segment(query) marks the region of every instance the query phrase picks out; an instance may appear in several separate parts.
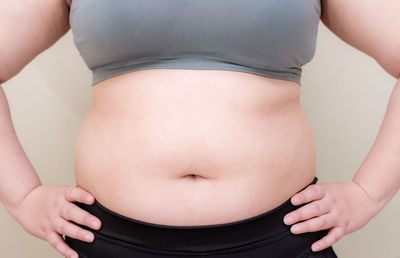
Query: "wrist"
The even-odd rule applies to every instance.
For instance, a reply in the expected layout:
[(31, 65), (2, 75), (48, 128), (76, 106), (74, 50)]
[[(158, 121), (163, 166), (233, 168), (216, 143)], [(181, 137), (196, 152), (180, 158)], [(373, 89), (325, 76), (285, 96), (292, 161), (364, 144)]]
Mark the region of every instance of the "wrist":
[(377, 198), (376, 196), (372, 195), (370, 191), (366, 188), (364, 184), (357, 179), (353, 177), (352, 182), (353, 182), (363, 191), (365, 195), (368, 199), (376, 212), (376, 213), (380, 211), (385, 205), (387, 201), (386, 201), (383, 199)]
[(25, 193), (24, 194), (18, 201), (13, 203), (9, 202), (3, 202), (3, 204), (7, 211), (8, 211), (16, 220), (18, 216), (18, 212), (19, 208), (28, 195), (34, 191), (34, 190), (43, 185), (40, 183), (33, 186)]

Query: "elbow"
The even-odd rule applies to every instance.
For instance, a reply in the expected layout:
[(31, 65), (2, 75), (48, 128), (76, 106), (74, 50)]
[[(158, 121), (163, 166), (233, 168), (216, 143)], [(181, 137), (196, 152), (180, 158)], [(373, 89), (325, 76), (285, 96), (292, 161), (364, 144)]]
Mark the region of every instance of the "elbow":
[(8, 79), (7, 78), (5, 67), (6, 66), (1, 64), (3, 63), (0, 63), (0, 84), (4, 84)]
[(397, 79), (400, 79), (400, 58), (398, 59), (397, 59), (393, 65), (393, 68), (392, 69), (387, 71), (387, 72)]
[(6, 81), (5, 77), (2, 76), (1, 71), (0, 74), (0, 85), (5, 83)]
[(378, 62), (385, 71), (397, 79), (400, 78), (400, 57), (398, 58), (390, 58), (389, 56), (389, 58), (378, 60)]
[(7, 66), (8, 68), (8, 66), (1, 62), (0, 63), (0, 84), (4, 84), (7, 81), (12, 77), (15, 75), (11, 74), (10, 73), (10, 69), (6, 69)]
[(400, 42), (397, 44), (391, 44), (390, 46), (386, 45), (388, 47), (383, 51), (385, 52), (381, 53), (380, 57), (376, 59), (379, 64), (381, 65), (384, 70), (397, 79), (400, 78)]
[(389, 63), (390, 62), (379, 62), (382, 67), (384, 70), (395, 78), (398, 79), (400, 78), (400, 59), (396, 60), (393, 60), (393, 61)]
[(399, 69), (395, 70), (392, 75), (395, 77), (395, 78), (400, 80), (400, 60), (399, 61), (399, 66), (398, 64), (399, 68)]

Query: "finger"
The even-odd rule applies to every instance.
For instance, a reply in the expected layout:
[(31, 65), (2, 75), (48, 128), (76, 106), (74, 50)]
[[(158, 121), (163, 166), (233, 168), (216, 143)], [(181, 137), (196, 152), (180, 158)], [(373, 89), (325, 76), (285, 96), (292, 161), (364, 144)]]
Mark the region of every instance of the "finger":
[(328, 213), (321, 216), (316, 217), (294, 225), (290, 229), (292, 233), (297, 234), (299, 234), (307, 232), (313, 232), (327, 229), (331, 228), (335, 225), (335, 221), (331, 214)]
[(53, 231), (48, 235), (48, 241), (52, 247), (56, 249), (60, 254), (66, 257), (77, 258), (79, 257), (77, 253), (66, 244), (63, 239), (62, 236)]
[(307, 188), (302, 191), (298, 193), (297, 193), (291, 197), (291, 201), (293, 205), (298, 205), (304, 203), (310, 202), (314, 200), (318, 200), (323, 198), (325, 194), (325, 192), (324, 188), (319, 185), (315, 184), (311, 185), (310, 184)]
[(69, 221), (73, 221), (79, 224), (92, 228), (96, 230), (100, 228), (101, 224), (101, 223), (100, 219), (99, 219), (88, 212), (82, 209), (76, 205), (72, 203), (68, 203), (67, 205), (63, 206), (63, 207), (60, 214), (64, 219)]
[(94, 239), (94, 234), (88, 230), (82, 228), (72, 223), (61, 218), (55, 222), (54, 228), (58, 233), (76, 239), (87, 242), (92, 242)]
[(65, 192), (64, 195), (66, 200), (70, 202), (75, 202), (75, 201), (88, 204), (92, 204), (93, 203), (95, 198), (94, 197), (92, 194), (83, 189), (78, 186), (69, 186)]
[(322, 215), (329, 212), (331, 208), (332, 207), (327, 204), (329, 203), (319, 200), (318, 201), (314, 201), (297, 209), (297, 210), (291, 212), (285, 215), (284, 220), (285, 224), (289, 225), (292, 224), (296, 223), (298, 221), (309, 219), (313, 217)]
[(327, 248), (331, 246), (340, 239), (343, 235), (343, 229), (339, 227), (335, 227), (331, 228), (326, 236), (319, 240), (313, 243), (311, 247), (312, 251), (316, 252)]

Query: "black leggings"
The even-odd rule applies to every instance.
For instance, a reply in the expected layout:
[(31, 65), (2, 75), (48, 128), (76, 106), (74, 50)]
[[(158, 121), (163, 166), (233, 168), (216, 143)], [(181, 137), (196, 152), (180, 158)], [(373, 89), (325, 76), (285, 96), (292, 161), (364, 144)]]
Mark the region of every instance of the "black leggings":
[[(93, 232), (96, 240), (90, 243), (65, 236), (67, 244), (78, 253), (80, 258), (127, 258), (190, 257), (229, 258), (294, 258), (311, 257), (338, 258), (332, 247), (316, 252), (311, 251), (311, 244), (327, 235), (328, 230), (298, 234), (290, 233), (290, 226), (283, 223), (283, 218), (287, 213), (305, 205), (293, 206), (288, 198), (284, 203), (273, 209), (257, 216), (234, 222), (222, 224), (198, 226), (175, 226), (154, 224), (129, 218), (109, 210), (96, 201), (92, 206), (80, 203), (75, 203), (90, 213), (98, 217), (102, 222), (102, 229), (94, 230), (84, 226), (80, 226)], [(318, 178), (316, 177), (309, 185), (317, 182)]]

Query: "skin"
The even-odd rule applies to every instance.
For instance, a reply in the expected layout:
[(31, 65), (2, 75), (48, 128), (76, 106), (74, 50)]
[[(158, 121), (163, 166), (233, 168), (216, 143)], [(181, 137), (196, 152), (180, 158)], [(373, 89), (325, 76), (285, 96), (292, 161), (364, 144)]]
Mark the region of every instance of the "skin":
[[(397, 162), (400, 151), (398, 146), (400, 125), (396, 118), (400, 113), (398, 82), (394, 88), (380, 132), (369, 154), (351, 181), (313, 185), (292, 197), (293, 204), (310, 203), (297, 210), (287, 214), (286, 219), (290, 214), (295, 220), (287, 224), (302, 227), (295, 234), (330, 228), (329, 234), (312, 245), (313, 250), (318, 251), (330, 246), (344, 236), (366, 225), (398, 191), (400, 183), (400, 168)], [(71, 203), (75, 201), (90, 204), (94, 202), (94, 195), (78, 186), (43, 186), (25, 156), (21, 147), (14, 144), (8, 151), (15, 153), (17, 167), (12, 168), (14, 176), (8, 176), (4, 173), (0, 175), (0, 182), (11, 182), (1, 188), (2, 202), (10, 213), (29, 233), (47, 241), (62, 255), (70, 257), (77, 257), (76, 253), (64, 243), (61, 234), (86, 241), (84, 237), (88, 234), (93, 238), (92, 233), (67, 222), (74, 221), (95, 229), (100, 228), (91, 224), (101, 221)], [(343, 0), (329, 1), (324, 0), (322, 21), (337, 35), (349, 44), (371, 56), (389, 73), (398, 79), (400, 74), (400, 58), (398, 52), (400, 41), (396, 28), (399, 28), (399, 19), (395, 14), (400, 10), (399, 5), (395, 0), (387, 1), (383, 4), (370, 0), (347, 1)], [(27, 0), (23, 3), (14, 1), (0, 3), (0, 10), (11, 10), (10, 16), (2, 15), (0, 24), (13, 23), (11, 15), (16, 12), (28, 15), (32, 9), (38, 10), (43, 15), (27, 20), (41, 30), (30, 30), (29, 23), (20, 22), (15, 31), (23, 31), (23, 34), (8, 33), (4, 35), (16, 35), (21, 37), (20, 41), (28, 40), (33, 44), (28, 48), (19, 49), (17, 44), (0, 45), (0, 47), (19, 54), (9, 58), (4, 51), (0, 51), (0, 82), (5, 82), (16, 74), (37, 55), (48, 48), (67, 32), (69, 28), (67, 21), (68, 3), (63, 0), (44, 0), (34, 4)], [(1, 127), (2, 136), (9, 132), (10, 139), (3, 143), (10, 144), (17, 139), (11, 127)], [(8, 108), (4, 107), (1, 119), (8, 119)], [(42, 202), (51, 195), (54, 202), (48, 203)], [(40, 216), (43, 210), (47, 211), (47, 219)], [(376, 9), (383, 13), (377, 17)], [(3, 40), (1, 44), (6, 44), (11, 40)], [(386, 177), (380, 176), (383, 171)], [(316, 244), (321, 245), (315, 250)], [(3, 28), (13, 28), (11, 25)], [(365, 33), (366, 26), (369, 33)]]
[[(100, 225), (92, 225), (92, 222), (101, 223), (98, 218), (84, 211), (71, 203), (75, 201), (90, 204), (94, 202), (94, 196), (85, 190), (75, 186), (44, 186), (27, 157), (18, 139), (14, 128), (11, 122), (10, 112), (6, 97), (1, 86), (0, 89), (0, 167), (0, 200), (6, 209), (25, 230), (36, 237), (48, 241), (62, 256), (78, 258), (78, 254), (63, 241), (62, 234), (70, 235), (75, 238), (90, 242), (84, 238), (87, 234), (93, 238), (92, 233), (68, 222), (69, 219), (97, 230)], [(0, 50), (6, 49), (9, 51), (0, 51), (0, 83), (4, 83), (17, 74), (31, 61), (42, 52), (50, 47), (69, 30), (68, 17), (69, 8), (65, 0), (44, 0), (42, 1), (0, 1), (0, 29), (2, 37), (0, 37)], [(33, 15), (34, 10), (42, 15)], [(21, 47), (26, 46), (26, 42), (30, 42), (29, 47)]]
[[(331, 246), (345, 235), (355, 231), (366, 225), (390, 200), (398, 191), (400, 187), (400, 143), (400, 119), (400, 79), (396, 84), (393, 89), (379, 133), (369, 153), (358, 169), (351, 181), (313, 185), (294, 195), (290, 201), (295, 205), (310, 202), (300, 208), (285, 215), (284, 220), (287, 225), (292, 225), (291, 230), (296, 234), (329, 229), (329, 234), (312, 244), (312, 251), (322, 250)], [(323, 12), (321, 20), (330, 30), (347, 43), (374, 58), (388, 73), (396, 78), (400, 77), (400, 20), (400, 3), (395, 0), (381, 2), (372, 0), (322, 0)]]

